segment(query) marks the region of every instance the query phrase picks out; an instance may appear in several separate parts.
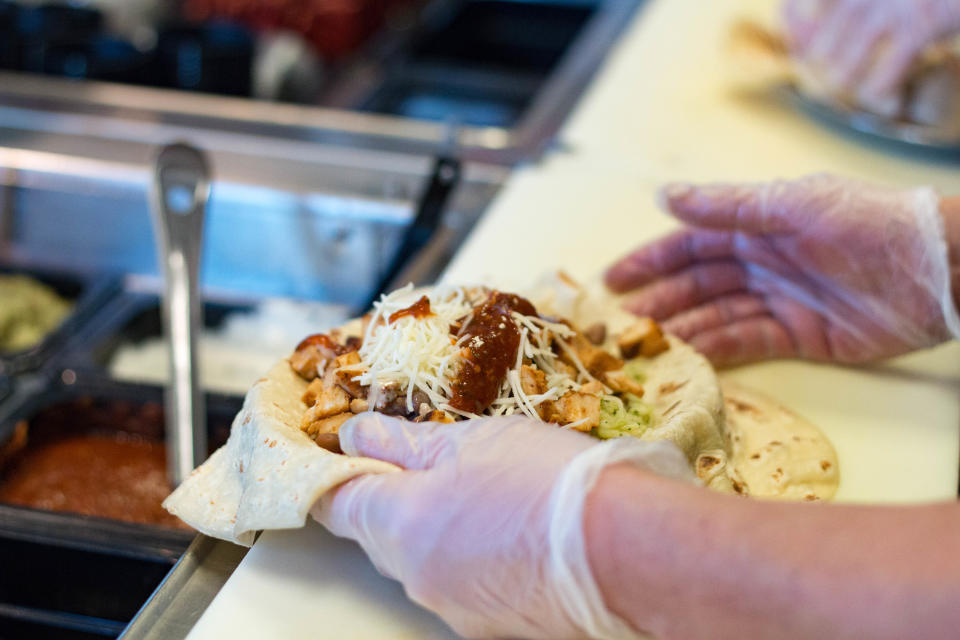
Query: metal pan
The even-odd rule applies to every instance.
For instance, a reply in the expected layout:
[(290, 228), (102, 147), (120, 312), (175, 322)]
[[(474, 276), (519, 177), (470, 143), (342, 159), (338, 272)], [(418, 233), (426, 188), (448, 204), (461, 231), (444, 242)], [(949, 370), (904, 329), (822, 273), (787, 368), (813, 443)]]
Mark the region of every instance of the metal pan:
[(960, 134), (936, 127), (889, 119), (871, 113), (817, 100), (805, 94), (793, 85), (782, 87), (782, 94), (794, 107), (820, 122), (835, 130), (855, 137), (864, 142), (876, 144), (892, 150), (935, 157), (946, 160), (960, 161)]
[(109, 551), (97, 552), (7, 537), (0, 533), (0, 564), (5, 568), (0, 574), (0, 638), (87, 638), (116, 637), (171, 569), (172, 561), (164, 558), (152, 559), (131, 557)]
[[(163, 444), (163, 403), (162, 388), (143, 385), (121, 384), (94, 376), (86, 376), (67, 369), (61, 379), (24, 389), (18, 388), (0, 417), (0, 453), (6, 445), (8, 466), (16, 455), (10, 445), (26, 423), (28, 435), (38, 417), (45, 416), (44, 437), (51, 441), (59, 436), (51, 425), (50, 411), (60, 411), (72, 416), (68, 428), (71, 434), (81, 432), (85, 427), (84, 420), (100, 434), (114, 429), (119, 434)], [(110, 552), (127, 556), (172, 561), (184, 551), (196, 533), (189, 530), (154, 524), (129, 523), (105, 518), (12, 505), (0, 505), (0, 535), (37, 543), (52, 544), (95, 552)], [(241, 407), (240, 399), (208, 395), (207, 428), (212, 450), (227, 440), (233, 417)], [(0, 460), (0, 486), (4, 480), (4, 464)], [(73, 410), (78, 406), (93, 407), (88, 412)]]
[[(101, 371), (107, 372), (111, 362), (120, 348), (126, 344), (137, 343), (148, 339), (164, 337), (159, 301), (156, 296), (129, 294), (113, 310), (113, 317), (98, 328), (99, 330), (88, 341), (87, 363)], [(249, 305), (208, 302), (204, 303), (204, 329), (215, 330), (220, 327), (229, 314), (253, 311), (253, 307)]]
[(50, 332), (37, 344), (27, 349), (13, 352), (0, 352), (0, 375), (12, 376), (42, 368), (68, 340), (96, 311), (99, 306), (119, 289), (119, 279), (111, 276), (88, 276), (20, 267), (12, 265), (0, 265), (0, 275), (25, 275), (51, 287), (61, 296), (75, 304), (71, 312), (58, 327)]

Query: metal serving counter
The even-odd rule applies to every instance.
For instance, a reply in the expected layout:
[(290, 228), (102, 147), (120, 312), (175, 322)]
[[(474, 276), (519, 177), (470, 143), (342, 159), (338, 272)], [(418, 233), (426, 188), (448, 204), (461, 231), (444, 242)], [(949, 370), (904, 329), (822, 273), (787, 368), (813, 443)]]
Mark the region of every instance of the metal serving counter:
[[(206, 291), (251, 297), (282, 295), (361, 305), (381, 277), (429, 177), (432, 162), (430, 157), (344, 148), (231, 134), (219, 140), (205, 139), (216, 172), (206, 238), (203, 281)], [(0, 260), (80, 271), (110, 271), (142, 275), (157, 273), (146, 193), (152, 145), (146, 142), (117, 141), (84, 126), (87, 133), (68, 133), (37, 129), (1, 127), (0, 137)], [(467, 164), (444, 217), (447, 256), (481, 213), (508, 172), (490, 165)], [(197, 138), (191, 130), (165, 131), (170, 138)], [(4, 124), (15, 121), (8, 110)], [(30, 112), (16, 112), (27, 119)]]
[[(449, 121), (465, 124), (455, 130), (454, 141), (463, 159), (508, 164), (537, 156), (545, 149), (642, 0), (564, 0), (522, 3), (499, 0), (491, 3), (510, 13), (523, 3), (535, 8), (583, 12), (582, 25), (569, 33), (569, 44), (561, 47), (559, 57), (531, 80), (519, 72), (508, 76), (506, 86), (496, 72), (475, 69), (476, 64), (434, 63), (455, 54), (441, 52), (428, 56), (433, 41), (418, 43), (415, 38), (406, 47), (426, 51), (421, 62), (414, 54), (400, 54), (399, 45), (382, 45), (376, 72), (363, 56), (341, 72), (344, 86), (333, 92), (341, 96), (321, 101), (321, 106), (303, 106), (96, 82), (81, 82), (15, 73), (0, 73), (0, 122), (68, 133), (97, 130), (107, 138), (159, 144), (170, 140), (170, 133), (186, 128), (192, 132), (191, 141), (206, 148), (225, 133), (264, 136), (272, 138), (435, 156), (450, 145)], [(400, 73), (411, 86), (443, 77), (445, 90), (503, 93), (520, 92), (531, 97), (522, 101), (520, 113), (497, 126), (470, 125), (471, 116), (450, 106), (450, 117), (440, 121), (383, 115), (376, 110), (437, 118), (436, 109), (386, 109), (376, 105), (401, 99), (385, 95), (396, 91), (394, 76), (380, 69), (389, 56), (412, 58)], [(469, 2), (443, 0), (427, 7), (430, 14), (442, 14)], [(522, 39), (535, 35), (514, 28), (501, 46), (509, 42), (522, 49)], [(505, 25), (518, 18), (505, 15), (494, 17)], [(527, 82), (535, 82), (533, 95), (521, 88)], [(455, 19), (447, 38), (457, 38)]]

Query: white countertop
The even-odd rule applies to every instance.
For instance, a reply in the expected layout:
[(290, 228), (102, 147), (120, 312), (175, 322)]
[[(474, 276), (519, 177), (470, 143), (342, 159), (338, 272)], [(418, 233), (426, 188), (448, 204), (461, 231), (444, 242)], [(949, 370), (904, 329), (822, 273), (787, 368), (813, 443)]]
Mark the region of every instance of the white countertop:
[[(622, 253), (672, 228), (675, 223), (657, 210), (652, 197), (663, 179), (760, 179), (829, 170), (896, 184), (931, 183), (946, 189), (959, 182), (954, 167), (884, 154), (833, 134), (781, 105), (741, 96), (729, 89), (720, 49), (729, 20), (738, 14), (763, 15), (776, 4), (771, 0), (651, 0), (630, 28), (560, 136), (571, 151), (515, 173), (446, 273), (448, 281), (489, 281), (502, 286), (521, 287), (547, 270), (560, 267), (587, 281)], [(870, 369), (855, 369), (791, 362), (768, 363), (724, 374), (769, 392), (822, 426), (837, 447), (842, 474), (838, 500), (905, 503), (956, 497), (960, 435), (960, 346), (953, 344)], [(192, 632), (190, 638), (437, 638), (453, 636), (436, 618), (407, 601), (399, 586), (378, 576), (355, 545), (334, 539), (313, 523), (304, 530), (269, 532), (256, 544)]]

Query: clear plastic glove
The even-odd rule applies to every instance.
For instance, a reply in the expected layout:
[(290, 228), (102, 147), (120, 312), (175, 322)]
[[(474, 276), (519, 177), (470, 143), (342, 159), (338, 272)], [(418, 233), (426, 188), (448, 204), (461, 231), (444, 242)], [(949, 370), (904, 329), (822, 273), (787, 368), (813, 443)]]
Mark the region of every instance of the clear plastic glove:
[(783, 6), (784, 18), (792, 48), (796, 56), (804, 62), (836, 92), (856, 96), (865, 106), (891, 112), (899, 102), (896, 96), (916, 58), (931, 45), (960, 31), (960, 0), (786, 0)]
[(617, 293), (640, 288), (624, 302), (627, 310), (663, 321), (666, 329), (689, 341), (718, 365), (728, 366), (781, 356), (848, 363), (866, 362), (936, 345), (960, 333), (960, 323), (950, 290), (950, 268), (938, 196), (932, 189), (893, 190), (825, 174), (797, 180), (750, 185), (668, 186), (663, 193), (668, 209), (691, 226), (635, 251), (609, 269), (605, 281)]
[(346, 423), (339, 433), (345, 453), (385, 459), (408, 470), (393, 474), (362, 476), (346, 484), (315, 507), (312, 514), (334, 534), (358, 541), (382, 574), (402, 582), (409, 597), (439, 615), (459, 634), (473, 638), (644, 638), (607, 610), (587, 562), (583, 530), (584, 502), (602, 469), (615, 463), (631, 462), (665, 475), (693, 479), (687, 461), (673, 444), (625, 438), (600, 443), (586, 435), (520, 417), (492, 418), (449, 424), (413, 423), (369, 412)]

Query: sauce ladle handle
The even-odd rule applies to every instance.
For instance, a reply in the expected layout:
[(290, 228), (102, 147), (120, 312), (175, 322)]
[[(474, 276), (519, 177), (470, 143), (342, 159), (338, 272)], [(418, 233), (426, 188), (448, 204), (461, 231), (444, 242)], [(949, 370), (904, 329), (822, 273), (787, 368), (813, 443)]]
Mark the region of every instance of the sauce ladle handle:
[(206, 206), (210, 191), (210, 176), (209, 165), (203, 153), (184, 143), (175, 143), (162, 148), (156, 157), (151, 193), (151, 207), (159, 258), (164, 279), (163, 322), (169, 357), (170, 376), (165, 396), (167, 463), (169, 479), (177, 487), (206, 456), (207, 448), (206, 419), (203, 394), (199, 382), (197, 347), (198, 331), (202, 324), (202, 310), (199, 298), (199, 269)]

